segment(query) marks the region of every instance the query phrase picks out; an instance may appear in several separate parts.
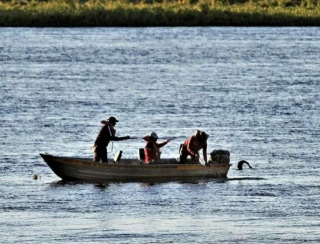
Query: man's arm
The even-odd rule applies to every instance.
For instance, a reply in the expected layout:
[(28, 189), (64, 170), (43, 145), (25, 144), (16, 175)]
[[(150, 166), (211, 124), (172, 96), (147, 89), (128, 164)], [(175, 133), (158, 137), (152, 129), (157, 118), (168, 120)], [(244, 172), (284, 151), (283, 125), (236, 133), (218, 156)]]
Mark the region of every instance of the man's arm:
[(111, 136), (110, 139), (112, 141), (120, 141), (130, 139), (130, 136), (126, 136), (122, 137)]
[(171, 141), (171, 139), (167, 139), (167, 140), (160, 143), (157, 143), (157, 146), (160, 148), (164, 146), (169, 142)]

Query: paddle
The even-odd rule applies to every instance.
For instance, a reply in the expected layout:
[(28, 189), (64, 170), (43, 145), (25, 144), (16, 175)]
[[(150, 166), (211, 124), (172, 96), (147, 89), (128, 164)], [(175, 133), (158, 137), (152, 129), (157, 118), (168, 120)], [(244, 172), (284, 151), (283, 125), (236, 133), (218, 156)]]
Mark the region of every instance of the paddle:
[[(132, 140), (139, 139), (143, 139), (143, 137), (129, 136), (131, 137), (127, 140), (131, 140), (132, 138)], [(161, 140), (164, 139), (168, 139), (166, 138), (157, 138)], [(174, 139), (175, 138), (170, 138), (167, 140), (171, 140), (170, 141)]]

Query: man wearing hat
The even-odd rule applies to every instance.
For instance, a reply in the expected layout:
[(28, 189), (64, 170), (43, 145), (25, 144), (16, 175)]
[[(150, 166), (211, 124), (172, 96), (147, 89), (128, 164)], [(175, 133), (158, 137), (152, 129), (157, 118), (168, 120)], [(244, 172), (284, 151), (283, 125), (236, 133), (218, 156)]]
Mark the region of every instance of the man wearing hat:
[(100, 130), (96, 139), (93, 146), (94, 158), (92, 159), (96, 162), (108, 162), (107, 155), (107, 147), (110, 141), (120, 141), (130, 139), (130, 136), (120, 137), (116, 137), (115, 135), (116, 131), (114, 127), (118, 121), (116, 118), (111, 116), (107, 121), (103, 120), (100, 122), (104, 125), (103, 126)]
[(158, 137), (158, 135), (154, 132), (152, 132), (142, 138), (146, 141), (146, 145), (144, 149), (145, 159), (145, 163), (147, 164), (152, 163), (160, 158), (161, 153), (160, 148), (164, 146), (169, 142), (172, 140), (170, 139), (168, 139), (160, 143), (157, 143)]

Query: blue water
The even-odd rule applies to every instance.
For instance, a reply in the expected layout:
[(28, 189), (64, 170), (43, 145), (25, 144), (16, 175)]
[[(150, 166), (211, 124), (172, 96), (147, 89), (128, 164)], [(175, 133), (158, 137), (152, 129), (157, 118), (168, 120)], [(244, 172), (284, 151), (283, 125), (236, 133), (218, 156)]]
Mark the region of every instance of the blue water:
[[(320, 104), (320, 28), (80, 28), (74, 29), (0, 28), (0, 231), (0, 243), (222, 243), (320, 243), (320, 237), (320, 170), (319, 166)], [(139, 139), (110, 144), (108, 150), (111, 159), (118, 149), (123, 151), (123, 158), (137, 158), (138, 148), (144, 147), (143, 135), (155, 130), (162, 139), (174, 138), (163, 150), (162, 157), (177, 157), (179, 145), (198, 128), (210, 134), (208, 150), (223, 149), (231, 151), (231, 168), (226, 182), (204, 181), (197, 184), (175, 183), (150, 184), (140, 183), (112, 183), (105, 185), (63, 183), (46, 165), (38, 154), (46, 152), (56, 155), (92, 157), (92, 146), (100, 126), (99, 121), (115, 115), (120, 121), (116, 126), (118, 136), (131, 135)], [(236, 163), (241, 160), (248, 160), (254, 169), (236, 170)], [(32, 180), (35, 173), (41, 178)]]

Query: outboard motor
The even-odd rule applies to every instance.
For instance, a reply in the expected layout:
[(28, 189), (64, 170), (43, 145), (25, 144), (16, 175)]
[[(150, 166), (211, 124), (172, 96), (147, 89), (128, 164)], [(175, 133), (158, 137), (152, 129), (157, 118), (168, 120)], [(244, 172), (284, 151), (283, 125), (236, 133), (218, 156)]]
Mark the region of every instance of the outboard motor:
[(214, 150), (210, 153), (210, 157), (208, 163), (213, 164), (230, 164), (230, 152), (228, 150), (224, 150), (220, 149), (218, 150)]

